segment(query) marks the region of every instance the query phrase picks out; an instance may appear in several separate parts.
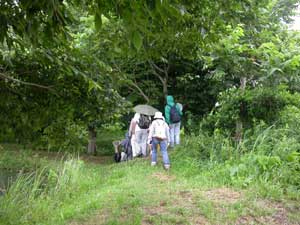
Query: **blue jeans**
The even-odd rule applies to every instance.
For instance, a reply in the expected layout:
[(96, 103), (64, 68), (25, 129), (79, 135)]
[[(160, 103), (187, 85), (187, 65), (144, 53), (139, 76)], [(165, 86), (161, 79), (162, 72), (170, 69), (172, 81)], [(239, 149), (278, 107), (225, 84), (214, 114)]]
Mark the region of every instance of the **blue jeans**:
[(173, 147), (174, 147), (174, 142), (176, 145), (180, 144), (180, 125), (181, 123), (179, 122), (177, 123), (171, 124), (169, 125), (170, 131), (170, 146)]
[(167, 150), (167, 140), (161, 140), (154, 137), (152, 139), (152, 162), (156, 162), (157, 160), (157, 144), (161, 145), (160, 146), (160, 150), (163, 158), (163, 160), (164, 165), (170, 165), (170, 163)]

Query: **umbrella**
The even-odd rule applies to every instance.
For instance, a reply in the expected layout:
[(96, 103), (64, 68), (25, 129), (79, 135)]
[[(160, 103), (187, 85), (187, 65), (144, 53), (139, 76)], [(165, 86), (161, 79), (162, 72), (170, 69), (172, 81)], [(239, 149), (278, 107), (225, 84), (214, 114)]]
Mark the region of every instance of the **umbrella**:
[(138, 105), (133, 108), (135, 112), (146, 115), (150, 115), (149, 116), (156, 114), (154, 113), (160, 111), (155, 108), (149, 105)]

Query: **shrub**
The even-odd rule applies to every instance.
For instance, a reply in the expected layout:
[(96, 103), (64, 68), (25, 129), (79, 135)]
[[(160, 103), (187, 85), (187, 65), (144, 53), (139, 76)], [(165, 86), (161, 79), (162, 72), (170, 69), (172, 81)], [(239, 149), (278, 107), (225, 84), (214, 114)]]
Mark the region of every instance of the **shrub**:
[(271, 125), (277, 122), (281, 116), (281, 111), (288, 106), (294, 106), (294, 110), (300, 107), (299, 101), (300, 97), (299, 93), (291, 93), (284, 87), (271, 88), (263, 87), (259, 88), (249, 89), (242, 93), (239, 89), (233, 88), (226, 91), (220, 94), (218, 101), (219, 106), (214, 109), (209, 115), (207, 115), (202, 123), (201, 127), (211, 132), (216, 128), (234, 133), (237, 119), (239, 119), (243, 122), (244, 128), (252, 128), (256, 126), (257, 121), (263, 121), (267, 124)]
[(81, 152), (85, 151), (87, 145), (88, 139), (87, 127), (83, 124), (77, 124), (70, 120), (61, 118), (54, 122), (50, 125), (44, 129), (43, 134), (41, 140), (38, 144), (42, 146), (46, 146), (48, 150), (60, 151), (77, 152)]

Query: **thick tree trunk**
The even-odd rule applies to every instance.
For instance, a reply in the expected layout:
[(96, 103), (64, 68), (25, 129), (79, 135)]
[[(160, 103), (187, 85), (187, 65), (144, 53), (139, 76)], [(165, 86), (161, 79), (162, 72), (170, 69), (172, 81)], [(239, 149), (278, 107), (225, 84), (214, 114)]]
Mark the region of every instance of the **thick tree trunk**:
[(88, 154), (91, 154), (96, 155), (96, 132), (94, 128), (90, 128), (92, 129), (89, 129), (89, 141), (87, 151)]
[[(243, 131), (243, 122), (241, 116), (242, 108), (243, 106), (241, 102), (240, 105), (240, 114), (238, 120), (236, 122), (236, 126), (235, 139), (237, 143), (240, 143), (242, 139)], [(240, 80), (240, 85), (241, 93), (244, 93), (246, 87), (246, 83), (247, 81), (246, 77), (241, 77)]]

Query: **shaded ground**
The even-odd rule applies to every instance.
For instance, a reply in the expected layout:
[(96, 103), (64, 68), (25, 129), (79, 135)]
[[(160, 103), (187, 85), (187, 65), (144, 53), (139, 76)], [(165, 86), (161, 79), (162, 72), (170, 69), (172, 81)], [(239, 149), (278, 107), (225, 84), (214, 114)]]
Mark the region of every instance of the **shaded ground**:
[[(69, 156), (78, 157), (82, 160), (89, 163), (102, 164), (108, 164), (113, 163), (113, 156), (109, 155), (107, 156), (99, 155), (93, 156), (95, 155), (80, 154), (76, 154), (61, 152), (53, 152), (45, 150), (35, 150), (30, 153), (30, 156), (32, 153), (32, 157), (37, 158), (43, 158), (53, 160), (58, 160), (56, 161), (67, 159)], [(11, 152), (11, 154), (20, 155), (18, 154), (24, 151), (20, 149), (20, 145), (14, 144), (3, 144), (5, 145), (0, 145), (0, 150), (4, 150)], [(111, 153), (113, 153), (113, 149), (111, 145), (109, 149), (110, 151), (111, 149)]]
[[(32, 155), (32, 157), (39, 159), (56, 160), (56, 161), (65, 160), (72, 156), (78, 157), (80, 159), (88, 163), (101, 164), (109, 164), (113, 163), (113, 156), (96, 156), (84, 154), (79, 155), (67, 153), (57, 152), (38, 151), (34, 151)], [(14, 151), (10, 151), (14, 154), (18, 154), (19, 150), (12, 150)]]
[[(113, 161), (113, 157), (111, 156), (96, 156), (90, 155), (83, 154), (79, 155), (75, 155), (77, 156), (82, 160), (89, 163), (102, 164), (112, 163)], [(63, 153), (59, 152), (52, 152), (38, 151), (34, 153), (34, 157), (45, 158), (53, 160), (59, 160), (68, 158), (68, 154)]]

